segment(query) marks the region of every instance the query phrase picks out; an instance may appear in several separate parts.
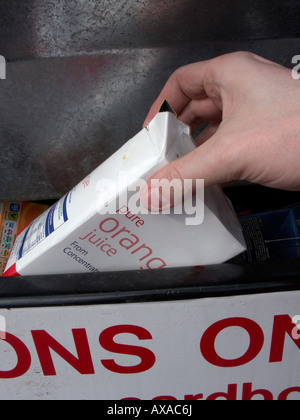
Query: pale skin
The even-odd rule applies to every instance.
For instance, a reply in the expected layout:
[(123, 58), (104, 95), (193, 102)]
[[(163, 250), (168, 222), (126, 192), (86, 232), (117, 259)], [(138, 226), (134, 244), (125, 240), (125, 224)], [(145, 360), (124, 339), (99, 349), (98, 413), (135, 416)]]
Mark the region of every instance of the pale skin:
[(300, 190), (300, 81), (292, 78), (291, 70), (253, 54), (246, 52), (239, 52), (221, 56), (211, 60), (188, 65), (177, 70), (169, 79), (147, 115), (144, 126), (147, 126), (157, 113), (163, 101), (167, 100), (183, 122), (190, 126), (193, 133), (203, 122), (210, 123), (208, 127), (196, 140), (197, 148), (191, 153), (169, 164), (155, 174), (148, 182), (148, 187), (142, 191), (142, 203), (150, 209), (156, 211), (174, 204), (164, 202), (163, 197), (157, 200), (159, 192), (150, 187), (152, 179), (204, 179), (206, 187), (216, 184), (226, 184), (234, 180), (245, 180), (270, 187), (296, 191)]

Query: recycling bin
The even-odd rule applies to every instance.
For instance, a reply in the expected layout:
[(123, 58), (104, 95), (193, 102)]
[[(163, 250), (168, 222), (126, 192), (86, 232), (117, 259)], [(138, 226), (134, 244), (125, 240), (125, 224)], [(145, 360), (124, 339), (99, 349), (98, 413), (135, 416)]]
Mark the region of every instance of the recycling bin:
[[(298, 258), (286, 258), (274, 261), (236, 262), (207, 266), (67, 275), (0, 278), (0, 399), (143, 400), (281, 400), (300, 399), (300, 306), (300, 264)], [(61, 197), (117, 149), (141, 127), (148, 110), (171, 72), (182, 65), (234, 51), (248, 50), (292, 68), (292, 57), (299, 52), (299, 2), (268, 1), (201, 1), (93, 1), (43, 0), (18, 2), (12, 0), (0, 2), (0, 53), (6, 60), (5, 78), (0, 78), (0, 173), (1, 179), (0, 200), (51, 202)], [(225, 189), (235, 208), (257, 212), (282, 208), (299, 202), (299, 193), (290, 193), (243, 184), (235, 184)]]
[(2, 399), (83, 399), (118, 400), (129, 399), (152, 400), (212, 400), (217, 399), (240, 400), (262, 399), (271, 400), (299, 399), (299, 359), (300, 341), (299, 324), (300, 271), (298, 262), (286, 262), (241, 265), (227, 264), (214, 266), (156, 270), (144, 272), (93, 273), (85, 275), (5, 278), (1, 279), (0, 320), (2, 326), (0, 347), (1, 355), (0, 378), (0, 391)]

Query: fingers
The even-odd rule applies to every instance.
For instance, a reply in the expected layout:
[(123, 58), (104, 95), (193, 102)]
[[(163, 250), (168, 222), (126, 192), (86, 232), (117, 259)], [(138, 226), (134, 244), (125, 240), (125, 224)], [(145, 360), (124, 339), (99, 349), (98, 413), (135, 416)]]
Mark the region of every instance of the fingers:
[(151, 107), (149, 112), (144, 122), (143, 127), (146, 127), (152, 120), (158, 112), (163, 102), (167, 100), (177, 114), (178, 116), (190, 100), (190, 98), (186, 95), (184, 93), (181, 89), (180, 84), (177, 79), (176, 72), (170, 78), (163, 89), (159, 96)]
[[(180, 180), (179, 185), (184, 185), (184, 180), (205, 180), (205, 186), (228, 183), (234, 180), (246, 180), (264, 185), (282, 188), (283, 183), (290, 186), (294, 184), (294, 174), (287, 182), (287, 174), (293, 166), (290, 162), (297, 158), (297, 153), (293, 154), (291, 150), (298, 150), (299, 142), (294, 147), (293, 140), (299, 136), (293, 132), (294, 123), (287, 123), (293, 115), (297, 122), (299, 111), (295, 84), (291, 82), (290, 70), (247, 52), (238, 52), (221, 56), (209, 61), (192, 64), (179, 69), (171, 76), (148, 114), (145, 122), (146, 126), (157, 113), (163, 101), (167, 100), (182, 121), (191, 127), (193, 133), (202, 122), (209, 122), (208, 127), (196, 139), (197, 147), (192, 153), (169, 164), (159, 171), (149, 180), (148, 185), (142, 193), (142, 201), (145, 207), (157, 211), (177, 203), (176, 200), (182, 198), (182, 194), (174, 192), (171, 198), (164, 197), (158, 183), (152, 180)], [(285, 160), (282, 156), (284, 150), (288, 151)], [(286, 146), (290, 138), (292, 143), (290, 147)], [(278, 85), (282, 90), (282, 94), (278, 94)], [(285, 138), (285, 147), (281, 147)], [(285, 132), (291, 130), (289, 136)]]
[(192, 100), (188, 103), (179, 116), (180, 120), (191, 127), (191, 132), (194, 133), (202, 123), (213, 122), (222, 120), (222, 110), (220, 105), (220, 107), (209, 98), (203, 98), (205, 99)]
[[(154, 211), (158, 211), (176, 204), (176, 200), (182, 199), (182, 195), (175, 191), (171, 198), (162, 196), (162, 192), (156, 180), (167, 180), (171, 181), (177, 179), (183, 185), (185, 180), (204, 180), (206, 186), (217, 184), (223, 184), (239, 178), (241, 170), (238, 166), (241, 159), (237, 159), (235, 147), (226, 147), (227, 143), (224, 138), (224, 132), (220, 132), (220, 124), (229, 115), (236, 97), (232, 92), (238, 90), (244, 90), (245, 79), (244, 75), (249, 65), (249, 60), (255, 61), (251, 55), (244, 53), (237, 53), (210, 60), (192, 64), (181, 68), (172, 74), (159, 96), (151, 108), (143, 126), (147, 126), (157, 113), (164, 100), (168, 101), (181, 120), (190, 127), (193, 133), (202, 122), (210, 122), (209, 126), (197, 137), (196, 142), (199, 147), (186, 156), (171, 163), (154, 175), (148, 182), (147, 188), (143, 190), (141, 198), (145, 207)], [(243, 101), (245, 96), (241, 95)]]
[[(171, 207), (181, 202), (183, 197), (182, 192), (185, 194), (184, 187), (187, 180), (191, 180), (192, 184), (188, 184), (195, 186), (196, 179), (204, 180), (205, 187), (216, 184), (223, 184), (232, 181), (235, 177), (237, 163), (231, 153), (222, 150), (223, 148), (219, 141), (217, 133), (206, 142), (189, 154), (175, 161), (168, 164), (148, 180), (147, 185), (143, 190), (141, 194), (142, 205), (152, 211), (157, 212)], [(172, 185), (173, 191), (170, 197), (170, 190), (159, 188), (159, 181), (177, 181)]]
[[(178, 110), (181, 108), (174, 109), (178, 116), (181, 121), (190, 126), (192, 133), (194, 133), (201, 124), (206, 122), (217, 121), (221, 120), (222, 116), (222, 112), (221, 105), (206, 97), (207, 98), (199, 99), (189, 100), (186, 105), (179, 114)], [(148, 125), (148, 121), (150, 122), (154, 117), (158, 111), (162, 103), (155, 103), (151, 109), (145, 122), (144, 126)], [(159, 108), (156, 110), (157, 106)]]
[[(153, 176), (148, 182), (147, 186), (141, 194), (141, 199), (144, 206), (153, 211), (159, 211), (174, 205), (182, 199), (182, 192), (185, 193), (182, 187), (187, 179), (192, 181), (193, 186), (197, 179), (204, 179), (206, 185), (225, 182), (222, 169), (217, 163), (218, 159), (214, 146), (216, 141), (213, 137), (217, 131), (222, 117), (222, 102), (217, 84), (212, 76), (214, 66), (209, 62), (202, 62), (183, 67), (175, 72), (170, 78), (150, 110), (145, 121), (144, 126), (148, 125), (158, 112), (164, 100), (168, 101), (181, 120), (191, 127), (192, 133), (204, 122), (212, 122), (196, 139), (196, 143), (202, 146), (183, 158), (171, 163)], [(173, 194), (159, 187), (162, 180), (176, 181), (172, 188)], [(204, 143), (209, 139), (209, 144)], [(163, 193), (167, 192), (166, 198)]]
[[(218, 85), (213, 82), (211, 85), (210, 81), (215, 80), (212, 76), (212, 71), (214, 71), (214, 67), (209, 60), (208, 61), (192, 64), (181, 68), (174, 72), (169, 79), (157, 99), (152, 106), (146, 118), (143, 127), (147, 126), (157, 113), (164, 100), (167, 100), (178, 115), (180, 116), (192, 100), (192, 107), (196, 116), (200, 117), (200, 113), (204, 110), (206, 114), (215, 113), (216, 111), (215, 106), (209, 98), (208, 98), (211, 92)], [(188, 112), (185, 112), (184, 116), (188, 116)], [(199, 105), (198, 111), (196, 113), (197, 105)], [(208, 88), (209, 94), (207, 94), (207, 89)], [(212, 89), (212, 85), (215, 87)]]
[[(151, 108), (144, 123), (144, 127), (147, 126), (157, 113), (164, 100), (167, 100), (180, 117), (182, 113), (182, 120), (188, 124), (194, 124), (196, 118), (208, 121), (213, 121), (217, 118), (215, 114), (221, 111), (223, 106), (222, 95), (228, 89), (232, 87), (242, 89), (247, 81), (245, 75), (249, 73), (249, 69), (254, 69), (254, 76), (257, 75), (257, 65), (260, 65), (260, 72), (264, 69), (269, 72), (269, 65), (282, 69), (282, 67), (263, 58), (247, 52), (235, 52), (237, 53), (226, 54), (207, 61), (191, 64), (180, 68), (173, 73), (165, 85), (159, 96)], [(248, 85), (252, 79), (249, 77)], [(191, 115), (195, 117), (191, 120)], [(193, 112), (189, 115), (189, 111)]]

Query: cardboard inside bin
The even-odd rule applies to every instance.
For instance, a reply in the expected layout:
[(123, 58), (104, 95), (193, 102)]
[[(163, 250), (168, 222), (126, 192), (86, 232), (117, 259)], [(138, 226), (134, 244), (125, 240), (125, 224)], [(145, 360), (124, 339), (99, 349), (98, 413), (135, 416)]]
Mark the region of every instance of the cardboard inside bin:
[(16, 201), (12, 202), (0, 202), (0, 277), (4, 271), (5, 267), (17, 236), (32, 222), (40, 215), (48, 209), (49, 205), (40, 203), (26, 202), (20, 202)]

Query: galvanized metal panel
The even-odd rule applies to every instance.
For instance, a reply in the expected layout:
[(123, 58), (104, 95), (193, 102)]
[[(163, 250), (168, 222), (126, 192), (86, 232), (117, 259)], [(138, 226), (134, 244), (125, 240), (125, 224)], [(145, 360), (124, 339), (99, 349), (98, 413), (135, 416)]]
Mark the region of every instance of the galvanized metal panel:
[(298, 1), (248, 1), (240, 2), (234, 1), (156, 0), (134, 1), (29, 0), (22, 2), (12, 0), (0, 2), (0, 53), (8, 59), (6, 80), (0, 80), (0, 180), (0, 199), (57, 199), (116, 150), (140, 129), (150, 105), (173, 70), (184, 64), (210, 58), (223, 53), (244, 49), (258, 53), (283, 64), (290, 65), (292, 56), (300, 52), (299, 27), (300, 5)]

